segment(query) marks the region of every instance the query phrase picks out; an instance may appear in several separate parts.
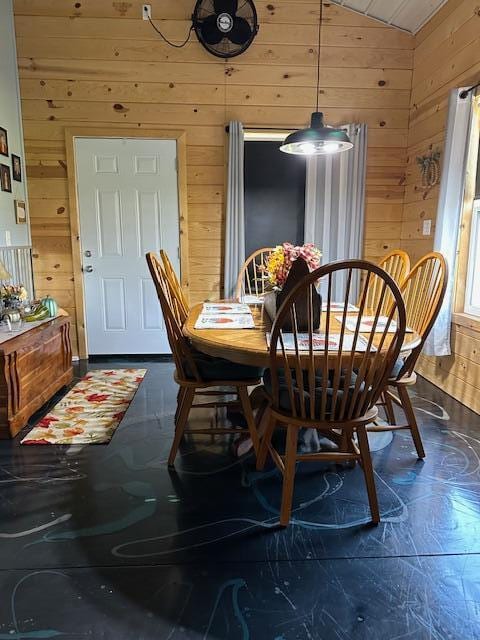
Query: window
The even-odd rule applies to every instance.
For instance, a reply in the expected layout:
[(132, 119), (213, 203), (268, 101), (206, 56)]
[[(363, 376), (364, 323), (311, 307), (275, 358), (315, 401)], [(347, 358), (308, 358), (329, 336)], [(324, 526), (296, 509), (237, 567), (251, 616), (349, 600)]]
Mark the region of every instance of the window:
[(275, 246), (286, 241), (301, 245), (304, 241), (305, 200), (306, 163), (304, 158), (279, 152), (280, 141), (251, 141), (246, 136), (245, 145), (245, 247), (247, 256), (257, 249), (268, 246)]
[(467, 266), (466, 275), (466, 282), (464, 308), (464, 312), (470, 315), (480, 316), (480, 145), (477, 157), (477, 164), (475, 194), (470, 226), (470, 234)]

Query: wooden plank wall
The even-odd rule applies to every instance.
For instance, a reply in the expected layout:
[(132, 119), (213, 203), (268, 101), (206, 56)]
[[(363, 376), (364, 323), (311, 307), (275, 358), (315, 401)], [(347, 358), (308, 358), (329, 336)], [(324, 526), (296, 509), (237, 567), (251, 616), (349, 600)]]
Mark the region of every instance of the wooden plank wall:
[[(420, 172), (415, 158), (436, 149), (443, 150), (447, 118), (447, 105), (449, 92), (452, 88), (474, 84), (480, 79), (480, 9), (477, 0), (450, 0), (416, 36), (409, 134), (407, 180), (402, 226), (402, 246), (415, 260), (433, 248), (433, 235), (425, 238), (422, 234), (422, 221), (429, 218), (435, 221), (439, 192), (438, 186), (427, 192), (422, 188)], [(450, 357), (434, 358), (422, 357), (420, 371), (423, 375), (468, 406), (480, 413), (480, 366), (478, 358), (480, 351), (480, 332), (454, 323), (452, 341), (454, 354)]]
[[(251, 49), (240, 57), (225, 62), (208, 54), (194, 38), (183, 50), (167, 47), (147, 22), (142, 21), (140, 0), (121, 2), (102, 0), (14, 0), (29, 185), (36, 283), (40, 294), (51, 293), (73, 315), (74, 299), (64, 141), (64, 127), (82, 125), (109, 127), (179, 128), (187, 131), (191, 301), (220, 295), (222, 272), (226, 123), (234, 118), (248, 126), (298, 127), (307, 124), (315, 100), (318, 0), (256, 0), (261, 29)], [(399, 244), (404, 194), (406, 155), (414, 39), (405, 33), (325, 2), (320, 103), (330, 124), (358, 121), (369, 125), (365, 255), (373, 260)], [(168, 37), (180, 41), (188, 32), (193, 0), (151, 1), (153, 16)]]

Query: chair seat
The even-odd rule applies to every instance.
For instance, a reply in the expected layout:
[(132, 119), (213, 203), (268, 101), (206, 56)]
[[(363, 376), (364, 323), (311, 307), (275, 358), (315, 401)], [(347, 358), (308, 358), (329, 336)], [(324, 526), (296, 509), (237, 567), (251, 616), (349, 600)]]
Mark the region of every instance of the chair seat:
[[(304, 390), (303, 395), (305, 403), (306, 416), (310, 419), (320, 418), (322, 394), (324, 388), (323, 377), (319, 372), (315, 377), (315, 416), (310, 416), (310, 393)], [(292, 405), (288, 385), (283, 370), (279, 370), (279, 408), (288, 413), (292, 413)], [(327, 416), (330, 420), (335, 416), (328, 416), (331, 411), (333, 397), (332, 382), (329, 378), (326, 384), (327, 388), (326, 409)], [(272, 386), (271, 369), (266, 369), (263, 375), (264, 389), (268, 396), (272, 397)], [(300, 390), (295, 386), (294, 390), (295, 396), (296, 412), (300, 414), (301, 408), (301, 401)], [(339, 412), (342, 402), (344, 392), (338, 391), (337, 396), (336, 407)], [(352, 378), (349, 387), (349, 393), (353, 395), (356, 380), (356, 376), (352, 372)], [(304, 387), (308, 388), (307, 381), (304, 381)], [(362, 382), (360, 391), (363, 391), (364, 386)], [(291, 376), (294, 377), (294, 371)]]
[[(205, 381), (211, 381), (215, 380), (222, 381), (226, 381), (247, 380), (261, 378), (264, 370), (259, 367), (235, 363), (219, 357), (215, 357), (193, 350), (192, 355), (198, 370), (201, 379)], [(186, 362), (185, 369), (186, 373), (190, 378), (194, 379), (194, 373)]]

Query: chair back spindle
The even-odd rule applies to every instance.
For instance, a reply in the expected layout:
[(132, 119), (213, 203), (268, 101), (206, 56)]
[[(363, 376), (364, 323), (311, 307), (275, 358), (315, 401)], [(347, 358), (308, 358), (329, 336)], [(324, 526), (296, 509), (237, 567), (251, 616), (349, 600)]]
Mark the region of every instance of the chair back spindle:
[(268, 280), (266, 266), (268, 259), (274, 248), (262, 248), (251, 254), (246, 260), (238, 276), (235, 294), (235, 298), (241, 299), (245, 296), (259, 296), (265, 293), (268, 285)]
[[(403, 281), (408, 274), (410, 269), (410, 259), (407, 252), (397, 249), (390, 252), (383, 257), (377, 265), (388, 273), (400, 288)], [(370, 281), (370, 287), (368, 291), (366, 308), (375, 308), (377, 298), (383, 285), (382, 281), (374, 277)], [(385, 313), (392, 303), (393, 299), (387, 295), (383, 311)]]
[(201, 380), (191, 352), (190, 343), (183, 333), (183, 325), (185, 321), (185, 310), (178, 295), (178, 291), (167, 274), (160, 260), (152, 251), (146, 254), (148, 267), (157, 293), (165, 323), (169, 343), (179, 377), (186, 380), (188, 377), (186, 369), (194, 374), (195, 379)]
[(183, 316), (183, 323), (186, 319), (189, 311), (189, 304), (176, 273), (170, 260), (167, 253), (162, 249), (160, 251), (160, 255), (166, 276), (169, 280), (172, 288), (175, 292), (175, 295), (178, 301), (179, 306)]
[(414, 371), (416, 364), (427, 338), (437, 318), (445, 296), (448, 274), (448, 268), (444, 256), (437, 252), (431, 252), (422, 257), (414, 266), (401, 285), (401, 291), (405, 304), (406, 310), (407, 326), (420, 335), (422, 341), (410, 354), (406, 359), (404, 366), (400, 372), (399, 377), (406, 375), (411, 376)]

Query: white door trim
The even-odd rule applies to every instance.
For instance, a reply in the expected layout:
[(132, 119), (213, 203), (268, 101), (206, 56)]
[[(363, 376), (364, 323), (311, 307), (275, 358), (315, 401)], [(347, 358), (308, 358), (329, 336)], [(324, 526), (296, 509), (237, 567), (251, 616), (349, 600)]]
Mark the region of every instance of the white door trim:
[(76, 166), (75, 157), (75, 138), (81, 137), (92, 138), (119, 138), (171, 140), (176, 140), (177, 146), (178, 170), (179, 220), (181, 281), (188, 297), (189, 273), (188, 217), (187, 202), (187, 191), (186, 132), (177, 130), (158, 130), (152, 129), (139, 131), (135, 129), (112, 129), (83, 127), (65, 129), (65, 136), (70, 214), (70, 221), (75, 295), (76, 320), (79, 358), (84, 358), (88, 357), (85, 327), (84, 289), (82, 267), (82, 259), (80, 247), (80, 221), (77, 194)]

